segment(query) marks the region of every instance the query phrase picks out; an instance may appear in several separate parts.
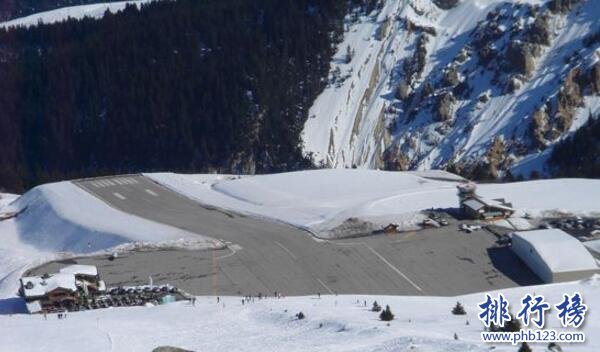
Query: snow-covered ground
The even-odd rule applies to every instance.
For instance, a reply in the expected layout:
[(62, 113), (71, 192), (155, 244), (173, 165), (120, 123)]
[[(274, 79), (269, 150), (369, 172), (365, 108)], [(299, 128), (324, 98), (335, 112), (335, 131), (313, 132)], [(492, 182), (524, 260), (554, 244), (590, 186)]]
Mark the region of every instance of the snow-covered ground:
[[(476, 305), (486, 300), (483, 293), (457, 297), (344, 296), (268, 298), (243, 305), (239, 297), (223, 297), (218, 305), (214, 297), (199, 297), (194, 307), (188, 303), (176, 303), (162, 306), (108, 309), (69, 314), (67, 319), (58, 320), (56, 316), (26, 315), (0, 316), (0, 351), (150, 351), (159, 346), (170, 345), (197, 351), (250, 351), (255, 352), (304, 351), (403, 352), (407, 351), (438, 352), (490, 351), (515, 352), (519, 347), (508, 344), (493, 346), (482, 342), (480, 336), (483, 326), (477, 317), (479, 309)], [(561, 302), (563, 294), (581, 293), (584, 302), (589, 308), (587, 319), (581, 329), (568, 329), (587, 333), (587, 342), (580, 344), (560, 344), (564, 351), (599, 351), (600, 343), (596, 332), (600, 330), (600, 320), (595, 310), (600, 306), (600, 276), (581, 282), (501, 290), (508, 297), (512, 313), (517, 313), (523, 294), (543, 294), (547, 302), (553, 305)], [(396, 318), (388, 325), (378, 319), (378, 314), (368, 311), (375, 299), (382, 306), (389, 305)], [(546, 327), (561, 330), (554, 308), (546, 317)], [(465, 308), (467, 316), (451, 315), (451, 309), (458, 300)], [(547, 343), (531, 345), (536, 352), (547, 351)], [(301, 311), (306, 318), (298, 321), (294, 315)], [(453, 339), (456, 332), (458, 340)]]
[[(45, 350), (84, 351), (149, 351), (160, 345), (173, 345), (199, 351), (301, 351), (489, 351), (490, 347), (480, 341), (482, 325), (477, 319), (477, 303), (483, 301), (483, 293), (457, 297), (344, 296), (272, 298), (242, 305), (240, 298), (226, 297), (217, 305), (214, 297), (200, 297), (194, 307), (185, 302), (156, 307), (111, 309), (69, 314), (68, 319), (58, 320), (56, 316), (2, 315), (16, 311), (21, 302), (15, 298), (18, 277), (28, 266), (59, 256), (63, 250), (84, 253), (105, 250), (116, 245), (127, 247), (133, 242), (144, 241), (156, 243), (190, 239), (191, 234), (119, 212), (68, 181), (38, 187), (10, 204), (0, 208), (0, 213), (5, 214), (27, 208), (16, 218), (0, 221), (0, 351), (40, 351)], [(456, 177), (442, 172), (389, 172), (370, 170), (316, 170), (261, 176), (150, 174), (146, 175), (168, 187), (203, 203), (293, 224), (319, 232), (351, 216), (369, 219), (412, 219), (422, 209), (457, 207)], [(527, 213), (538, 216), (557, 211), (586, 215), (600, 215), (600, 180), (559, 179), (505, 184), (479, 185), (479, 194), (488, 197), (503, 197), (512, 202), (521, 214)], [(584, 345), (562, 346), (575, 351), (599, 351), (600, 341), (592, 337), (600, 327), (600, 321), (593, 312), (600, 302), (600, 276), (583, 282), (518, 288), (503, 291), (515, 305), (524, 293), (544, 294), (549, 302), (558, 303), (564, 293), (580, 292), (591, 311), (583, 329), (589, 336)], [(391, 307), (397, 318), (388, 326), (362, 305), (365, 300), (371, 305), (373, 300)], [(468, 316), (451, 316), (450, 310), (457, 300), (467, 308)], [(518, 347), (500, 344), (495, 351), (515, 351)], [(552, 328), (558, 328), (557, 318), (549, 314), (547, 320)], [(301, 310), (307, 318), (298, 322), (294, 317)], [(544, 351), (546, 345), (537, 345), (533, 350)]]
[(123, 10), (129, 4), (135, 5), (139, 7), (143, 4), (153, 1), (159, 0), (138, 0), (136, 1), (126, 1), (85, 5), (66, 7), (44, 12), (37, 13), (32, 15), (0, 23), (0, 28), (19, 27), (28, 27), (37, 25), (41, 23), (48, 24), (64, 21), (68, 19), (82, 19), (86, 17), (93, 18), (102, 18), (106, 12), (116, 13)]
[[(273, 219), (311, 230), (318, 235), (322, 235), (352, 216), (382, 224), (392, 221), (398, 222), (410, 228), (423, 219), (418, 212), (432, 208), (458, 208), (458, 200), (455, 181), (440, 181), (444, 176), (452, 180), (451, 174), (438, 171), (429, 173), (399, 172), (353, 169), (325, 169), (268, 175), (244, 176), (187, 175), (167, 173), (145, 175), (162, 184), (200, 202), (206, 204)], [(600, 215), (600, 181), (583, 179), (555, 179), (504, 184), (483, 184), (478, 187), (479, 194), (489, 198), (504, 198), (512, 203), (518, 210), (517, 217), (527, 214), (536, 217), (561, 212), (582, 215)]]
[(0, 222), (0, 297), (14, 296), (18, 285), (18, 279), (26, 268), (57, 257), (95, 253), (103, 251), (115, 251), (147, 246), (155, 247), (160, 246), (201, 249), (222, 246), (218, 241), (121, 212), (111, 207), (70, 182), (60, 182), (36, 187), (11, 203), (0, 208), (0, 215), (22, 212), (18, 216)]
[[(507, 94), (494, 80), (494, 73), (476, 60), (476, 52), (470, 53), (464, 64), (457, 64), (455, 58), (468, 44), (472, 46), (472, 31), (485, 19), (489, 12), (497, 8), (511, 19), (506, 23), (499, 23), (499, 30), (508, 32), (508, 28), (532, 22), (533, 18), (520, 14), (519, 4), (535, 4), (543, 6), (550, 2), (545, 0), (462, 0), (451, 10), (441, 10), (430, 0), (386, 0), (381, 11), (359, 16), (355, 22), (347, 15), (345, 35), (331, 64), (330, 83), (314, 102), (303, 130), (304, 150), (314, 154), (315, 161), (333, 167), (357, 167), (381, 168), (384, 150), (396, 145), (414, 169), (440, 168), (450, 160), (466, 161), (483, 158), (494, 138), (529, 140), (532, 116), (542, 102), (556, 96), (570, 67), (564, 63), (576, 54), (584, 58), (580, 67), (588, 69), (597, 59), (597, 47), (586, 48), (580, 43), (584, 37), (600, 29), (598, 0), (580, 0), (572, 12), (555, 16), (550, 22), (551, 42), (535, 60), (536, 69), (517, 91)], [(457, 97), (457, 102), (451, 108), (453, 116), (451, 123), (435, 122), (433, 108), (424, 102), (417, 107), (415, 116), (410, 116), (400, 100), (395, 98), (396, 89), (404, 76), (403, 69), (405, 62), (416, 56), (418, 30), (408, 31), (404, 25), (406, 18), (418, 25), (435, 29), (436, 35), (428, 35), (426, 61), (422, 73), (410, 87), (415, 92), (426, 83), (438, 86), (444, 70), (457, 65), (459, 76), (469, 84), (471, 92), (467, 98)], [(511, 155), (517, 160), (512, 167), (513, 173), (528, 176), (532, 170), (542, 170), (549, 151), (541, 154), (533, 150), (522, 156)], [(566, 137), (586, 122), (590, 113), (600, 113), (600, 97), (587, 94), (585, 104), (576, 110), (572, 125), (562, 138)], [(348, 47), (355, 53), (351, 61), (346, 60)], [(490, 98), (486, 103), (478, 100), (483, 94)], [(493, 48), (507, 43), (490, 43)], [(331, 80), (337, 74), (341, 79)]]

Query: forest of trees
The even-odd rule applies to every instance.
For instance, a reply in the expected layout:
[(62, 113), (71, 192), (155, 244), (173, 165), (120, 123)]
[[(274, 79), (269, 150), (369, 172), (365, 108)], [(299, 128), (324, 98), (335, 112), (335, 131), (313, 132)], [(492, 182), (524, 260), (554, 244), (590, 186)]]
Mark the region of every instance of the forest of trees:
[(326, 84), (330, 61), (343, 32), (343, 22), (349, 8), (360, 6), (369, 11), (377, 1), (357, 0), (350, 2), (331, 0), (180, 0), (151, 3), (138, 10), (134, 5), (117, 14), (108, 14), (101, 20), (70, 21), (28, 29), (0, 30), (0, 186), (7, 190), (20, 191), (43, 182), (96, 175), (161, 170), (196, 172), (216, 171), (237, 173), (272, 172), (311, 167), (312, 161), (301, 153), (300, 134), (313, 100)]
[(571, 177), (600, 178), (600, 116), (593, 117), (590, 113), (587, 123), (578, 130), (569, 138), (556, 145), (553, 150), (549, 162), (554, 177)]
[(47, 11), (62, 7), (88, 4), (95, 3), (114, 2), (122, 0), (0, 0), (0, 22), (10, 20), (15, 18), (27, 16), (38, 12)]

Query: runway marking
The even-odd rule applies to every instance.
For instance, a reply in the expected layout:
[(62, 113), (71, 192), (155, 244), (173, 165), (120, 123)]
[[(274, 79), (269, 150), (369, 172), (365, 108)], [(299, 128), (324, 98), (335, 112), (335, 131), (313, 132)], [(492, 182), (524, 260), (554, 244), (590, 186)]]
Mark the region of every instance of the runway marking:
[(323, 281), (318, 278), (315, 279), (332, 295), (335, 295), (335, 291), (334, 293)]
[(157, 194), (151, 190), (149, 189), (144, 190), (149, 194), (153, 196), (158, 197), (158, 194)]
[(114, 195), (114, 196), (122, 200), (124, 200), (127, 198), (125, 197), (119, 193), (116, 192), (112, 194)]
[(295, 260), (299, 259), (288, 249), (280, 243), (278, 241), (274, 241), (277, 245), (290, 255), (294, 260)]
[(106, 183), (110, 186), (115, 186), (115, 185), (112, 181), (108, 180), (105, 180)]
[(113, 181), (119, 185), (123, 185), (125, 184), (122, 179), (113, 179)]
[(232, 256), (236, 254), (237, 251), (242, 249), (242, 247), (238, 245), (233, 245), (226, 248), (230, 250), (230, 253), (220, 256), (215, 259), (219, 260), (224, 259)]
[(91, 181), (90, 183), (96, 188), (101, 188), (102, 186), (95, 181)]
[(424, 292), (421, 288), (405, 275), (405, 274), (392, 264), (374, 249), (368, 245), (363, 243), (366, 247), (382, 261), (387, 265), (394, 271), (400, 275), (401, 276), (415, 288), (422, 293), (424, 293)]

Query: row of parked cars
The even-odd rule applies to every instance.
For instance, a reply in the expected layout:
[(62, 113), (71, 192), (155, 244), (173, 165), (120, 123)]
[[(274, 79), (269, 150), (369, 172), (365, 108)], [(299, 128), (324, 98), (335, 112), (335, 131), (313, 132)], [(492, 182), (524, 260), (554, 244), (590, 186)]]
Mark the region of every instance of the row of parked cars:
[(594, 239), (592, 238), (600, 237), (600, 219), (592, 218), (584, 218), (577, 216), (576, 217), (572, 217), (553, 219), (548, 219), (539, 225), (540, 229), (555, 228), (562, 229), (562, 230), (582, 239), (587, 238)]

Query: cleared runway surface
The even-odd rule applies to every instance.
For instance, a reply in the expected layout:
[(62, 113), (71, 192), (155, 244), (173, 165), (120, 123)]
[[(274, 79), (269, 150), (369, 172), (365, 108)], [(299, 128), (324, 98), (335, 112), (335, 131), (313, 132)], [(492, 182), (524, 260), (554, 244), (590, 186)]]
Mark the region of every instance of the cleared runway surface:
[[(484, 231), (468, 234), (456, 231), (456, 226), (391, 236), (381, 235), (349, 240), (319, 241), (306, 232), (293, 227), (205, 206), (174, 192), (142, 176), (135, 175), (78, 181), (77, 185), (119, 210), (196, 233), (231, 242), (230, 248), (216, 251), (170, 251), (129, 253), (113, 261), (103, 257), (76, 259), (77, 262), (95, 264), (109, 285), (146, 283), (151, 275), (155, 283), (171, 283), (199, 295), (271, 294), (276, 291), (289, 295), (304, 295), (318, 293), (420, 295), (451, 295), (539, 283), (538, 279), (507, 249), (495, 247), (495, 236)], [(33, 270), (34, 274), (50, 272), (70, 262), (48, 264)]]

